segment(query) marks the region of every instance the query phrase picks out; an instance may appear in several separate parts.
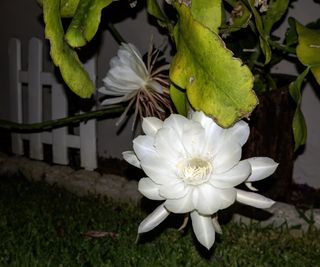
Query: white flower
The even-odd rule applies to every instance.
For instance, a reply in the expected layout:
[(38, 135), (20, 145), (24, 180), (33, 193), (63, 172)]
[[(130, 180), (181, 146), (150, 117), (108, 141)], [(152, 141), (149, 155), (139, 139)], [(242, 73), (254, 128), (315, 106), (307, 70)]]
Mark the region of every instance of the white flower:
[(256, 8), (260, 7), (259, 11), (262, 13), (267, 11), (268, 9), (268, 4), (267, 2), (269, 1), (265, 0), (255, 0), (254, 4)]
[(236, 201), (259, 208), (268, 208), (275, 202), (256, 193), (254, 193), (233, 188), (243, 182), (251, 182), (260, 180), (272, 174), (275, 170), (278, 164), (269, 158), (260, 157), (240, 161), (242, 148), (249, 135), (249, 127), (244, 121), (240, 121), (228, 129), (223, 129), (201, 112), (194, 112), (190, 120), (180, 115), (174, 114), (167, 118), (164, 122), (154, 117), (144, 118), (142, 127), (146, 135), (138, 136), (133, 142), (134, 151), (123, 152), (124, 159), (136, 167), (142, 168), (148, 177), (139, 180), (139, 191), (148, 198), (154, 200), (163, 200), (164, 202), (139, 225), (138, 233), (143, 233), (151, 230), (163, 221), (171, 213), (190, 213), (193, 229), (197, 238), (202, 245), (209, 249), (213, 245), (215, 238), (215, 232), (219, 232), (219, 225), (215, 216), (212, 222), (212, 216), (219, 210), (227, 208)]
[(139, 112), (141, 116), (156, 116), (163, 119), (167, 109), (171, 112), (168, 87), (168, 77), (163, 72), (169, 70), (169, 65), (166, 64), (156, 68), (156, 66), (159, 61), (159, 50), (154, 50), (152, 46), (150, 48), (148, 54), (148, 61), (146, 66), (142, 59), (142, 56), (136, 47), (130, 43), (122, 43), (118, 51), (117, 56), (113, 57), (110, 62), (110, 69), (103, 81), (105, 86), (98, 89), (99, 92), (108, 96), (112, 96), (112, 98), (108, 98), (102, 101), (101, 105), (107, 105), (116, 104), (122, 102), (130, 101), (125, 111), (120, 118), (118, 124), (122, 121), (130, 108), (135, 103), (135, 119)]

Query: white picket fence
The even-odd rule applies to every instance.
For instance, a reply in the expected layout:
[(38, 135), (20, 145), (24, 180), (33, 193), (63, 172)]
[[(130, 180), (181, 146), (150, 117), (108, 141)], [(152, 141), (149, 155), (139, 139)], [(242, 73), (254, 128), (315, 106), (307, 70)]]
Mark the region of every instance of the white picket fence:
[[(21, 70), (21, 42), (17, 39), (11, 39), (9, 44), (10, 92), (10, 112), (12, 121), (20, 123), (35, 123), (42, 122), (43, 115), (46, 108), (43, 104), (43, 95), (44, 87), (51, 87), (51, 112), (52, 119), (56, 119), (63, 118), (68, 116), (68, 103), (64, 86), (59, 82), (53, 73), (43, 71), (43, 45), (42, 41), (36, 38), (32, 38), (29, 42), (28, 53), (28, 70)], [(52, 159), (54, 163), (65, 165), (69, 165), (68, 149), (73, 148), (80, 149), (80, 163), (82, 167), (88, 170), (94, 170), (97, 166), (96, 127), (96, 120), (93, 119), (79, 125), (79, 135), (69, 134), (67, 127), (56, 128), (51, 131), (46, 131), (28, 134), (12, 133), (12, 152), (18, 155), (24, 155), (23, 139), (29, 141), (29, 157), (33, 159), (44, 160), (44, 151), (43, 144), (48, 144), (52, 145)], [(94, 82), (96, 78), (96, 59), (91, 59), (84, 65), (89, 74)], [(27, 95), (27, 99), (23, 99), (23, 95)], [(27, 116), (23, 114), (26, 109)], [(27, 89), (27, 93), (22, 91)]]

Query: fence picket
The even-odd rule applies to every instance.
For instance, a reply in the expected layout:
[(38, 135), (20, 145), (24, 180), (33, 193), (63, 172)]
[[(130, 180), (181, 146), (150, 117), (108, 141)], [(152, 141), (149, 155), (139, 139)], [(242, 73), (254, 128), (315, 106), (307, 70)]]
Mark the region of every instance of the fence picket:
[[(33, 123), (42, 122), (42, 91), (43, 91), (41, 82), (42, 62), (42, 52), (43, 48), (42, 41), (36, 38), (32, 38), (29, 43), (28, 60), (28, 78), (29, 82), (28, 89), (28, 122)], [(43, 160), (43, 146), (41, 140), (41, 133), (34, 133), (29, 135), (30, 147), (30, 157), (39, 160)]]
[[(10, 60), (9, 69), (9, 79), (10, 85), (9, 83), (10, 93), (10, 118), (13, 122), (22, 123), (23, 119), (22, 118), (22, 91), (21, 84), (19, 81), (19, 73), (21, 69), (21, 44), (20, 40), (14, 38), (10, 40), (9, 45), (9, 62)], [(13, 153), (19, 155), (23, 155), (23, 143), (21, 135), (17, 133), (13, 133), (11, 137), (12, 141), (11, 147)]]
[[(53, 139), (52, 142), (53, 162), (66, 165), (69, 163), (68, 154), (67, 139), (68, 131), (67, 127), (60, 127), (62, 128), (53, 129), (52, 132)], [(63, 86), (60, 84), (53, 84), (52, 89), (52, 119), (56, 119), (63, 118), (68, 116), (68, 105)]]
[[(27, 71), (21, 71), (21, 42), (17, 39), (12, 39), (9, 44), (10, 74), (10, 111), (11, 115), (10, 119), (15, 122), (23, 123), (23, 110), (22, 95), (22, 83), (28, 84), (27, 93), (27, 103), (28, 111), (27, 122), (32, 123), (41, 122), (43, 118), (43, 85), (47, 85), (51, 86), (51, 106), (52, 108), (51, 113), (52, 119), (58, 119), (68, 116), (68, 107), (67, 98), (64, 86), (58, 82), (56, 77), (52, 73), (42, 72), (42, 41), (36, 38), (32, 38), (29, 42), (28, 67)], [(23, 139), (29, 140), (30, 148), (29, 156), (34, 159), (43, 160), (43, 144), (52, 144), (53, 162), (65, 165), (69, 164), (68, 153), (68, 148), (76, 148), (80, 149), (80, 155), (81, 167), (91, 171), (97, 167), (96, 128), (96, 120), (90, 120), (84, 123), (80, 123), (80, 136), (68, 134), (68, 127), (62, 127), (54, 129), (50, 132), (47, 131), (43, 132), (28, 134), (12, 134), (12, 152), (19, 155), (24, 155), (23, 146)], [(96, 78), (96, 57), (86, 62), (85, 67), (94, 82)]]

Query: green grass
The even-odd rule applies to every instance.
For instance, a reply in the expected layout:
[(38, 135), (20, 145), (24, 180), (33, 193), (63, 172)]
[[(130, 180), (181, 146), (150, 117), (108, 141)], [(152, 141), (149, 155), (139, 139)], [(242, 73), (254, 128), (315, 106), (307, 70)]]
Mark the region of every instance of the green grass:
[[(176, 230), (182, 221), (182, 216), (172, 216), (155, 230), (142, 236), (138, 244), (135, 244), (137, 227), (139, 223), (154, 207), (146, 206), (138, 207), (132, 204), (118, 203), (109, 200), (90, 197), (80, 198), (56, 187), (48, 186), (43, 183), (31, 183), (22, 178), (14, 177), (5, 177), (0, 179), (0, 266), (34, 267), (39, 266), (137, 266), (141, 267), (160, 266), (170, 267), (179, 266), (242, 266), (246, 267), (255, 266), (320, 266), (320, 231), (311, 228), (308, 232), (302, 235), (292, 234), (290, 230), (284, 226), (280, 228), (261, 228), (256, 224), (248, 226), (231, 223), (223, 226), (224, 235), (218, 237), (213, 249), (208, 251), (197, 244), (190, 227), (183, 233)], [(98, 230), (116, 233), (117, 237), (92, 238), (84, 237), (81, 233), (90, 230)]]

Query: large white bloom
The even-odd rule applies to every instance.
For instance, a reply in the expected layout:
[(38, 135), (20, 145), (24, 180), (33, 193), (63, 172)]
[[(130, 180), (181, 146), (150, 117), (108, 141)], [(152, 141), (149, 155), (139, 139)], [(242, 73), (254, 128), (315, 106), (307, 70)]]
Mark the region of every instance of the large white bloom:
[(166, 64), (158, 66), (160, 50), (154, 50), (151, 45), (149, 51), (147, 65), (143, 62), (141, 53), (138, 50), (132, 43), (122, 43), (117, 53), (117, 56), (113, 57), (110, 62), (110, 69), (103, 80), (104, 86), (98, 89), (99, 92), (112, 97), (106, 99), (101, 102), (101, 105), (109, 105), (129, 101), (129, 103), (119, 122), (123, 119), (130, 107), (135, 103), (135, 118), (139, 112), (141, 116), (156, 116), (164, 119), (165, 111), (166, 109), (171, 111), (170, 106), (168, 86), (168, 77), (163, 73), (169, 69), (169, 64)]
[(211, 118), (207, 117), (201, 112), (196, 112), (191, 115), (191, 120), (179, 115), (173, 114), (164, 121), (153, 117), (145, 118), (142, 125), (145, 135), (137, 137), (133, 142), (134, 151), (123, 152), (123, 156), (127, 161), (137, 167), (142, 168), (148, 177), (139, 180), (139, 191), (148, 198), (154, 200), (163, 200), (164, 202), (139, 225), (138, 233), (150, 231), (164, 220), (171, 213), (190, 213), (193, 229), (197, 238), (202, 245), (209, 249), (213, 245), (215, 238), (215, 232), (219, 232), (219, 225), (215, 217), (211, 218), (217, 211), (228, 207), (236, 201), (259, 208), (268, 208), (275, 202), (256, 193), (233, 188), (243, 182), (250, 182), (260, 180), (272, 174), (278, 165), (272, 159), (264, 157), (252, 158), (240, 161), (243, 144), (247, 141), (249, 134), (249, 127), (244, 121), (240, 121), (228, 129), (224, 129), (217, 125)]

